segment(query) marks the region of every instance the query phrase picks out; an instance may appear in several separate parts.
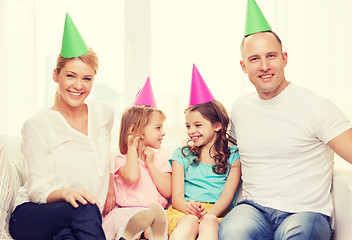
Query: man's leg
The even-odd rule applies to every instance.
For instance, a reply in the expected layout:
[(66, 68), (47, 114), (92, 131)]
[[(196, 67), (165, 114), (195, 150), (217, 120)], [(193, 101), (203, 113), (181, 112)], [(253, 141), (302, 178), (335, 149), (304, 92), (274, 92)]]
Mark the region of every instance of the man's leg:
[(317, 240), (331, 240), (331, 232), (330, 218), (326, 216), (319, 213), (309, 212), (303, 212), (301, 213), (296, 213), (289, 216), (284, 220), (282, 222), (276, 230), (274, 235), (274, 239), (281, 240), (288, 239), (292, 240), (296, 239), (303, 240), (307, 239), (312, 240), (316, 239)]
[(265, 217), (265, 212), (261, 211), (254, 207), (245, 203), (243, 203), (238, 205), (227, 214), (223, 220), (220, 225), (219, 232), (219, 239), (226, 240), (232, 239), (233, 240), (243, 240), (254, 239), (258, 240), (265, 239), (273, 239), (273, 233), (269, 224)]

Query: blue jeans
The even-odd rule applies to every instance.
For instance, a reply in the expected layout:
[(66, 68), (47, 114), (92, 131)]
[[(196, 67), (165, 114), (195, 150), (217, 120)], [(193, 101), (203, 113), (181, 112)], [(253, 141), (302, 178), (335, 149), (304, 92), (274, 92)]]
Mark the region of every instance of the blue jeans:
[(98, 207), (89, 203), (86, 206), (79, 203), (79, 207), (75, 208), (70, 204), (66, 202), (60, 202), (41, 204), (27, 202), (16, 207), (10, 219), (10, 233), (14, 239), (19, 240), (60, 240), (64, 239), (69, 240), (74, 240), (78, 239), (87, 240), (105, 240), (105, 235), (102, 228), (102, 219), (100, 211)]
[(281, 240), (287, 239), (308, 240), (312, 239), (321, 240), (330, 240), (332, 231), (330, 221), (330, 217), (319, 213), (309, 212), (289, 213), (266, 207), (264, 207), (252, 201), (244, 200), (228, 213), (220, 224), (219, 233), (219, 240), (235, 240), (239, 239), (244, 240), (248, 240), (252, 239), (259, 240), (266, 240), (270, 239)]

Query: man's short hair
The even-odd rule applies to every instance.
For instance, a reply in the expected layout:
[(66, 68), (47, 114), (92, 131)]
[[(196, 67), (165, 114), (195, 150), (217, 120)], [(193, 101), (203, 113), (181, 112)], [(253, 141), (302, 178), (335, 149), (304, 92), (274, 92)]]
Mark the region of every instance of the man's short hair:
[[(281, 49), (281, 52), (283, 52), (282, 42), (278, 35), (274, 32), (270, 30), (269, 31), (257, 32), (258, 33), (263, 33), (268, 32), (273, 34), (277, 40), (280, 45)], [(252, 35), (257, 33), (255, 33), (247, 35), (242, 39), (240, 48), (241, 50), (241, 54), (243, 58), (243, 50), (244, 42), (247, 37)]]

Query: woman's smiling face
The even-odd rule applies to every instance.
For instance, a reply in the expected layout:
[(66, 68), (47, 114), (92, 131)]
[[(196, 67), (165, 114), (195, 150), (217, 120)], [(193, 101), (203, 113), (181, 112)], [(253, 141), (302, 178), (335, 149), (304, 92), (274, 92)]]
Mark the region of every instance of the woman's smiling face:
[(94, 69), (91, 66), (77, 58), (74, 58), (66, 63), (64, 67), (60, 70), (56, 69), (54, 70), (53, 77), (54, 81), (59, 84), (58, 85), (60, 96), (58, 101), (62, 103), (66, 104), (71, 107), (77, 107), (81, 106), (88, 95), (89, 95), (92, 88), (93, 84), (94, 77), (96, 73)]

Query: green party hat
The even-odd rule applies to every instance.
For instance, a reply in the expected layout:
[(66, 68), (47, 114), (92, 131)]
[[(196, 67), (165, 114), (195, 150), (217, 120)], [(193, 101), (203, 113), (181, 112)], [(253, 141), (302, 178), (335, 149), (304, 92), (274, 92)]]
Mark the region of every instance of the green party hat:
[(65, 58), (69, 58), (81, 56), (88, 52), (90, 50), (89, 49), (79, 32), (73, 22), (68, 13), (66, 13), (66, 15), (64, 31), (62, 44), (61, 53), (60, 55)]
[(269, 31), (272, 29), (271, 28), (263, 14), (257, 4), (255, 0), (248, 0), (247, 5), (246, 21), (245, 28), (245, 32), (244, 36), (247, 36), (251, 34), (259, 32)]

